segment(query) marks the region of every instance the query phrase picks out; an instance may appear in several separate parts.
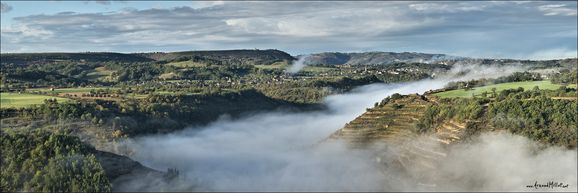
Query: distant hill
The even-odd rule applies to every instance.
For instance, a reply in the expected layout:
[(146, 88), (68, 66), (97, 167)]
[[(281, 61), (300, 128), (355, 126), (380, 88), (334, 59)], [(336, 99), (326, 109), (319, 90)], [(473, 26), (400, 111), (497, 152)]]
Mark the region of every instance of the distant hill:
[(305, 63), (309, 65), (383, 65), (400, 62), (415, 62), (426, 63), (435, 61), (446, 60), (453, 60), (460, 59), (460, 57), (456, 57), (450, 56), (443, 54), (431, 54), (411, 52), (404, 52), (400, 53), (390, 52), (374, 52), (352, 53), (326, 52), (324, 53), (320, 53), (308, 55), (307, 59)]
[(25, 64), (29, 64), (33, 63), (35, 64), (50, 63), (62, 61), (87, 62), (106, 62), (110, 61), (123, 62), (143, 62), (154, 61), (152, 59), (137, 55), (133, 54), (114, 53), (100, 52), (86, 52), (84, 53), (17, 53), (1, 54), (0, 58), (1, 64), (11, 64), (9, 63), (20, 65)]
[(536, 69), (537, 68), (559, 68), (576, 69), (578, 66), (578, 59), (576, 58), (559, 59), (549, 60), (530, 60), (508, 59), (490, 59), (468, 58), (461, 58), (463, 59), (449, 60), (442, 61), (443, 63), (448, 65), (461, 64), (468, 64), (491, 65), (500, 65), (519, 66), (523, 66), (532, 68)]
[(322, 53), (316, 53), (308, 55), (303, 55), (299, 57), (307, 56), (304, 63), (308, 65), (383, 65), (398, 63), (436, 63), (449, 65), (460, 64), (500, 65), (510, 65), (529, 66), (533, 68), (556, 67), (560, 67), (574, 69), (577, 67), (577, 59), (573, 58), (552, 60), (531, 60), (509, 59), (470, 58), (466, 57), (453, 56), (442, 54), (434, 54), (411, 52), (403, 52), (399, 53), (393, 52), (370, 52), (352, 53), (330, 52), (326, 52)]
[(261, 65), (267, 65), (279, 62), (289, 62), (295, 60), (292, 56), (285, 52), (277, 50), (227, 50), (205, 51), (168, 52), (134, 53), (127, 54), (119, 53), (94, 52), (78, 53), (17, 53), (1, 54), (1, 64), (8, 64), (24, 65), (29, 64), (41, 64), (68, 61), (69, 62), (118, 62), (122, 63), (133, 62), (168, 62), (193, 60), (197, 62), (201, 62), (215, 64), (238, 64)]
[(262, 65), (267, 65), (279, 62), (296, 60), (292, 56), (285, 52), (278, 50), (271, 49), (265, 50), (260, 50), (254, 49), (252, 50), (227, 50), (205, 51), (168, 52), (168, 53), (163, 52), (149, 53), (138, 54), (138, 55), (158, 61), (184, 61), (188, 60), (203, 61), (226, 64), (239, 64)]
[[(56, 63), (65, 61), (70, 62), (90, 63), (109, 62), (129, 63), (134, 62), (158, 62), (165, 63), (169, 62), (192, 61), (202, 63), (218, 65), (268, 65), (281, 62), (289, 63), (297, 59), (286, 52), (274, 49), (261, 50), (255, 49), (242, 49), (240, 50), (221, 50), (199, 51), (169, 52), (131, 53), (126, 54), (122, 53), (102, 52), (66, 53), (13, 53), (1, 54), (1, 64), (14, 64), (18, 65)], [(505, 59), (494, 59), (472, 58), (453, 56), (442, 54), (435, 54), (411, 52), (370, 52), (352, 53), (330, 52), (308, 54), (304, 64), (311, 65), (383, 65), (397, 63), (440, 63), (450, 65), (463, 63), (474, 64), (501, 65), (523, 65), (553, 67), (559, 67), (576, 68), (577, 58), (557, 60), (527, 60)]]

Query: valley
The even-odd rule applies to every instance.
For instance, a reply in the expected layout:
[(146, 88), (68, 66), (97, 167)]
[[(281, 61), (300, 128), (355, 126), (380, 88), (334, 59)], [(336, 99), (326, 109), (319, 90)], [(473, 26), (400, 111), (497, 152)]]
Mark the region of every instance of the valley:
[(0, 192), (292, 192), (578, 192), (578, 2), (574, 1), (275, 1), (270, 0), (248, 1), (135, 1), (113, 0), (79, 1), (38, 1), (0, 0)]
[[(472, 59), (444, 57), (418, 54), (417, 59), (405, 60), (409, 53), (398, 54), (384, 53), (390, 57), (402, 57), (388, 62), (364, 65), (342, 62), (306, 65), (296, 73), (286, 72), (298, 59), (276, 50), (227, 51), (129, 54), (22, 54), (2, 55), (2, 124), (3, 142), (9, 148), (24, 135), (37, 135), (39, 143), (56, 134), (71, 137), (94, 150), (85, 151), (84, 156), (99, 163), (107, 179), (100, 187), (114, 191), (255, 191), (260, 189), (306, 191), (365, 190), (370, 191), (395, 190), (394, 183), (406, 184), (405, 190), (427, 191), (452, 189), (461, 190), (486, 190), (477, 188), (448, 186), (445, 180), (452, 179), (443, 169), (456, 149), (490, 133), (512, 133), (546, 146), (576, 148), (576, 132), (571, 129), (576, 113), (568, 108), (576, 105), (576, 83), (573, 77), (577, 69), (563, 60), (549, 62), (521, 61), (512, 66), (496, 60), (496, 64), (452, 64), (461, 61), (477, 61)], [(311, 175), (324, 179), (331, 178), (352, 162), (358, 166), (348, 170), (349, 175), (362, 176), (351, 186), (335, 185), (352, 181), (348, 178), (338, 178), (315, 184), (308, 184), (304, 176)], [(5, 187), (30, 188), (35, 181), (20, 181), (7, 177)], [(525, 110), (540, 109), (541, 115), (524, 114), (514, 109), (517, 104)], [(75, 151), (56, 151), (53, 156), (71, 159)], [(479, 71), (478, 68), (492, 68), (503, 73)], [(11, 171), (22, 176), (31, 176), (25, 171)], [(315, 55), (315, 61), (331, 61), (335, 59), (320, 60), (321, 55)], [(325, 165), (323, 170), (314, 168), (315, 163)], [(429, 61), (419, 57), (433, 57)], [(345, 161), (332, 161), (329, 157)], [(39, 163), (54, 159), (49, 157)], [(510, 117), (526, 117), (519, 120)], [(56, 145), (45, 148), (60, 148)]]

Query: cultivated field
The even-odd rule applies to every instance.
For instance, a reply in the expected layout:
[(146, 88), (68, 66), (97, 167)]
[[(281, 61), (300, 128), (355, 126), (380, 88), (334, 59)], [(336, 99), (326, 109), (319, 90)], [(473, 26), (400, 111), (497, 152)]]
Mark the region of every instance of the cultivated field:
[[(472, 95), (480, 96), (484, 92), (492, 93), (492, 88), (496, 88), (496, 92), (500, 93), (499, 92), (503, 90), (510, 89), (515, 89), (521, 87), (527, 90), (533, 89), (537, 85), (539, 89), (552, 90), (558, 89), (563, 85), (554, 84), (549, 81), (527, 81), (523, 82), (517, 82), (505, 83), (490, 85), (475, 88), (467, 91), (463, 89), (452, 90), (433, 94), (433, 95), (438, 96), (443, 98), (450, 97), (472, 97)], [(576, 88), (576, 85), (569, 85), (568, 87)]]
[(173, 62), (165, 64), (165, 65), (169, 66), (173, 66), (181, 68), (201, 67), (206, 67), (207, 65), (203, 63), (190, 61), (183, 61), (179, 62)]
[(0, 92), (0, 108), (6, 108), (17, 107), (15, 108), (26, 107), (32, 105), (43, 104), (45, 99), (55, 99), (59, 102), (66, 102), (71, 101), (70, 99), (58, 97), (49, 96), (43, 95), (30, 94), (22, 93), (24, 94), (12, 93), (6, 93), (2, 92), (1, 94)]
[[(336, 70), (336, 68), (327, 67), (315, 66), (306, 66), (301, 70), (304, 72), (308, 72), (319, 73), (326, 72), (334, 70)], [(264, 69), (287, 69), (290, 65), (279, 63), (280, 64), (275, 63), (277, 64), (267, 65), (255, 65), (255, 68)]]
[(109, 70), (104, 67), (98, 67), (88, 72), (86, 78), (90, 80), (110, 81), (114, 81), (112, 75), (115, 71)]

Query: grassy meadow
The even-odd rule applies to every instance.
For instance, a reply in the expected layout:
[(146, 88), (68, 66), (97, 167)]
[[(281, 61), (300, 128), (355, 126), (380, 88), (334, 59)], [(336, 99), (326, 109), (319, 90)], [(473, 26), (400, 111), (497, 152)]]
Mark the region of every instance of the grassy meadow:
[(27, 107), (32, 105), (43, 104), (45, 99), (57, 99), (58, 102), (67, 102), (72, 100), (65, 98), (42, 95), (41, 95), (22, 93), (23, 94), (15, 93), (7, 93), (4, 92), (0, 93), (0, 108), (9, 108), (13, 107), (18, 108), (23, 107)]
[[(484, 92), (492, 93), (492, 88), (496, 88), (496, 92), (500, 93), (499, 92), (503, 90), (510, 89), (515, 89), (521, 87), (527, 90), (533, 89), (537, 85), (539, 89), (552, 90), (558, 89), (562, 85), (550, 83), (552, 82), (545, 80), (543, 81), (535, 81), (515, 82), (496, 84), (473, 88), (472, 90), (468, 90), (460, 89), (447, 91), (433, 94), (433, 95), (438, 96), (443, 98), (460, 97), (472, 97), (472, 95), (479, 96)], [(576, 84), (572, 85), (568, 85), (568, 87), (576, 88)]]

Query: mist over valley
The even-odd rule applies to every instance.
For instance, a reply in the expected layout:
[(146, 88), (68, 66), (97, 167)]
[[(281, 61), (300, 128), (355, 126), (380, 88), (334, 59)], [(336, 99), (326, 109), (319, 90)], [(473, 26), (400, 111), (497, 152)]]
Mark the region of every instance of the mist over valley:
[(0, 8), (0, 192), (578, 192), (578, 96), (577, 3), (569, 1), (427, 1), (375, 1), (369, 2), (319, 1), (23, 1), (2, 0)]

